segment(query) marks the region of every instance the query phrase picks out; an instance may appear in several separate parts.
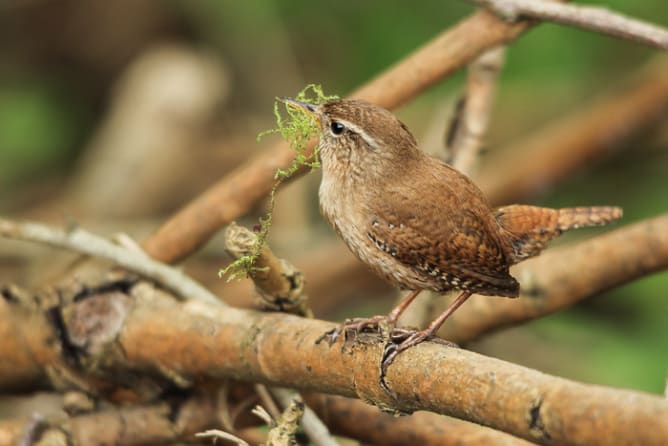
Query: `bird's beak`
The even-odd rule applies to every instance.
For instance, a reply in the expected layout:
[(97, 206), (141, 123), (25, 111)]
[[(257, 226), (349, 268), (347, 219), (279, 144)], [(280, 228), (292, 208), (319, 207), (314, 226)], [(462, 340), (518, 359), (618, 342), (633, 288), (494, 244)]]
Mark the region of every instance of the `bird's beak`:
[(303, 102), (297, 101), (293, 99), (289, 98), (285, 98), (280, 100), (289, 106), (303, 111), (315, 118), (318, 119), (317, 107), (315, 105)]

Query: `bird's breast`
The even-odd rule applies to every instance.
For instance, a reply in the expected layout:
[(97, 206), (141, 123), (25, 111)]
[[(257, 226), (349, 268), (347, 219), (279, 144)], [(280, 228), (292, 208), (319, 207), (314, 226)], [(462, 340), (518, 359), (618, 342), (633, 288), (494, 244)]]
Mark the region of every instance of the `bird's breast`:
[(370, 235), (369, 228), (373, 221), (373, 216), (369, 214), (368, 209), (374, 204), (366, 202), (364, 197), (360, 193), (355, 193), (354, 188), (344, 182), (333, 181), (324, 174), (319, 191), (320, 208), (323, 215), (353, 253), (379, 275), (389, 282), (401, 288), (411, 289), (430, 288), (430, 283), (408, 266), (402, 264), (388, 252), (384, 251)]

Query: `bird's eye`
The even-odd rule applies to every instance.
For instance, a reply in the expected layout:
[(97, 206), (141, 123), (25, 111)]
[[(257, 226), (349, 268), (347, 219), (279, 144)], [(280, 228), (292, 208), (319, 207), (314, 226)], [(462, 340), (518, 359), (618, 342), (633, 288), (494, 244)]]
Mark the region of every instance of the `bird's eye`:
[(337, 136), (342, 134), (345, 130), (345, 126), (341, 123), (337, 121), (332, 121), (331, 125), (330, 126), (332, 134)]

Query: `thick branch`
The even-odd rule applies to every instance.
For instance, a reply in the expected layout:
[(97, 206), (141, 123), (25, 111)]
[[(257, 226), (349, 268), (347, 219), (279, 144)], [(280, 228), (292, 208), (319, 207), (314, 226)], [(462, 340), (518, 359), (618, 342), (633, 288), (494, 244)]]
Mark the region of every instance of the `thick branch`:
[[(136, 374), (155, 375), (156, 371), (189, 380), (207, 377), (216, 379), (229, 378), (358, 397), (384, 407), (403, 411), (428, 410), (483, 424), (543, 444), (580, 444), (584, 445), (625, 444), (663, 445), (668, 439), (668, 401), (655, 396), (582, 384), (550, 376), (505, 362), (435, 343), (424, 343), (403, 353), (389, 369), (387, 379), (397, 398), (389, 397), (378, 384), (382, 342), (374, 338), (364, 338), (342, 350), (339, 344), (332, 346), (314, 343), (333, 324), (281, 314), (262, 314), (211, 305), (198, 301), (179, 302), (151, 288), (147, 294), (133, 290), (134, 303), (106, 347), (98, 345), (94, 351), (84, 350), (87, 361), (79, 367), (94, 368), (97, 379), (122, 380)], [(65, 330), (77, 325), (79, 317), (92, 317), (86, 300), (72, 304)], [(0, 308), (1, 319), (18, 317), (14, 312), (15, 305), (2, 300)], [(54, 347), (28, 344), (24, 347), (33, 353)], [(96, 298), (127, 299), (116, 292)], [(17, 325), (22, 332), (31, 328), (22, 322)], [(78, 316), (78, 305), (82, 306), (82, 314)]]
[(424, 446), (461, 446), (470, 445), (527, 446), (535, 444), (508, 434), (475, 424), (423, 411), (415, 413), (408, 417), (398, 417), (382, 412), (377, 408), (354, 399), (321, 395), (307, 395), (306, 400), (331, 428), (335, 433), (356, 439), (362, 443), (389, 446), (419, 445)]
[(658, 48), (668, 50), (668, 31), (660, 27), (610, 11), (604, 8), (587, 6), (580, 6), (560, 4), (544, 0), (469, 0), (478, 5), (484, 7), (506, 20), (512, 21), (529, 18), (569, 25), (636, 42)]
[[(269, 193), (274, 183), (274, 173), (279, 168), (286, 169), (292, 162), (295, 154), (282, 142), (240, 167), (219, 182), (171, 218), (151, 237), (145, 242), (145, 249), (150, 256), (168, 263), (172, 263), (184, 258), (202, 245), (221, 227), (244, 214)], [(473, 60), (485, 50), (511, 41), (529, 26), (525, 21), (513, 25), (502, 22), (487, 12), (479, 12), (448, 30), (382, 74), (354, 92), (351, 96), (367, 100), (388, 108), (394, 108), (406, 102), (427, 88)]]

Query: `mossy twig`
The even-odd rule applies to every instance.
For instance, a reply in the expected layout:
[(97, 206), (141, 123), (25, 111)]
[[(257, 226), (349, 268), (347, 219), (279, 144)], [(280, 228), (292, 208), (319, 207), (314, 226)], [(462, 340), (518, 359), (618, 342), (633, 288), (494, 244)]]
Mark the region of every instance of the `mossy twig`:
[[(257, 270), (256, 263), (261, 251), (265, 244), (272, 221), (276, 193), (282, 182), (289, 178), (301, 168), (306, 167), (313, 169), (320, 167), (317, 145), (311, 154), (307, 150), (310, 140), (319, 134), (319, 128), (313, 116), (299, 109), (288, 106), (280, 99), (276, 98), (274, 105), (274, 111), (277, 127), (260, 133), (257, 138), (259, 142), (265, 135), (278, 133), (289, 142), (291, 148), (296, 154), (295, 158), (290, 166), (286, 169), (278, 169), (274, 176), (274, 184), (270, 192), (267, 215), (261, 217), (257, 237), (249, 253), (239, 258), (223, 269), (219, 271), (219, 277), (229, 273), (228, 281), (250, 275)], [(324, 94), (321, 86), (309, 83), (294, 99), (303, 102), (318, 105), (337, 98), (337, 96), (329, 96)], [(288, 113), (285, 118), (282, 113)]]

